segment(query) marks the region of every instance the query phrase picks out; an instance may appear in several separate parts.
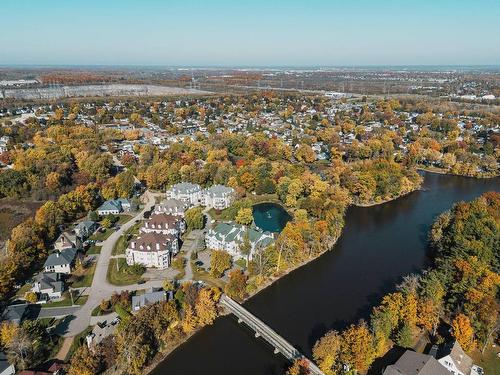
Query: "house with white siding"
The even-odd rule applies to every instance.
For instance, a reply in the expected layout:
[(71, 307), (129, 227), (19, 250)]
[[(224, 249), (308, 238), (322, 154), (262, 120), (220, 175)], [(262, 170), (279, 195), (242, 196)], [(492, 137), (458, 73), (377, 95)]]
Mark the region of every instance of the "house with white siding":
[(200, 185), (187, 182), (183, 182), (174, 185), (166, 191), (166, 195), (168, 199), (175, 199), (180, 200), (192, 206), (196, 206), (201, 204), (202, 198), (202, 189)]
[(234, 200), (235, 196), (235, 189), (221, 185), (214, 185), (203, 191), (202, 201), (202, 205), (218, 210), (222, 210), (230, 206)]
[(169, 267), (173, 255), (177, 254), (179, 250), (178, 238), (176, 235), (156, 233), (141, 233), (138, 237), (133, 239), (126, 250), (126, 261), (128, 265), (140, 264), (146, 267), (153, 267), (161, 269)]
[(274, 238), (272, 234), (268, 232), (263, 232), (241, 225), (233, 223), (219, 223), (216, 227), (208, 230), (205, 237), (205, 242), (208, 249), (215, 250), (223, 250), (227, 252), (235, 259), (246, 258), (240, 251), (240, 246), (243, 242), (246, 234), (248, 238), (251, 247), (249, 259), (251, 259), (256, 250), (260, 248), (264, 248), (270, 245), (274, 242)]

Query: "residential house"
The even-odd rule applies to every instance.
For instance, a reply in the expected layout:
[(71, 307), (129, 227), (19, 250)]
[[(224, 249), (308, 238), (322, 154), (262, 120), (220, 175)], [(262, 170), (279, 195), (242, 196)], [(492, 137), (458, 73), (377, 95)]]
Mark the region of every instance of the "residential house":
[(187, 203), (190, 205), (195, 206), (200, 204), (202, 199), (202, 189), (200, 185), (186, 182), (173, 185), (166, 193), (168, 199), (177, 199)]
[(81, 248), (82, 244), (80, 238), (78, 238), (77, 234), (74, 232), (65, 231), (58, 237), (54, 244), (55, 249), (61, 251), (68, 248), (77, 248), (77, 249)]
[(120, 317), (116, 317), (108, 323), (107, 321), (100, 323), (96, 324), (93, 328), (91, 333), (86, 336), (87, 346), (91, 349), (96, 345), (100, 343), (107, 337), (111, 335), (115, 332), (117, 325), (120, 321)]
[(266, 247), (274, 242), (274, 238), (271, 233), (258, 231), (254, 229), (233, 223), (219, 223), (215, 228), (209, 229), (205, 237), (206, 247), (213, 250), (221, 249), (226, 251), (236, 259), (245, 257), (240, 251), (240, 246), (243, 242), (246, 234), (251, 246), (249, 257), (250, 260), (257, 249)]
[(25, 303), (23, 304), (10, 305), (5, 308), (1, 319), (17, 323), (15, 324), (20, 324), (23, 320), (28, 318), (32, 315), (31, 312), (30, 304)]
[(143, 225), (140, 230), (141, 233), (151, 233), (168, 234), (178, 236), (186, 231), (186, 226), (184, 221), (181, 217), (172, 215), (164, 214), (153, 214), (148, 220), (144, 221)]
[(172, 256), (178, 252), (179, 247), (178, 242), (178, 238), (176, 235), (155, 233), (144, 233), (131, 241), (126, 251), (126, 260), (128, 265), (140, 264), (146, 267), (153, 267), (161, 269), (167, 268), (170, 264)]
[(89, 237), (96, 231), (98, 227), (97, 223), (91, 220), (86, 220), (79, 222), (75, 227), (75, 232), (78, 237), (83, 241), (87, 239)]
[(14, 365), (10, 364), (4, 352), (0, 352), (0, 375), (14, 375), (15, 373), (15, 369)]
[(42, 272), (36, 276), (31, 291), (37, 294), (39, 300), (44, 301), (57, 299), (62, 298), (62, 294), (64, 290), (64, 282), (60, 273), (56, 272)]
[(176, 199), (166, 199), (168, 200), (163, 200), (160, 204), (156, 206), (154, 212), (157, 213), (163, 213), (183, 217), (185, 212), (189, 208), (189, 204), (183, 201)]
[(10, 138), (9, 136), (4, 136), (0, 137), (0, 153), (2, 153), (8, 151), (8, 145)]
[(62, 375), (64, 372), (64, 363), (58, 360), (52, 360), (45, 363), (35, 368), (21, 371), (18, 375)]
[(408, 350), (392, 365), (387, 366), (382, 375), (450, 375), (448, 371), (433, 357), (430, 355), (423, 354)]
[(440, 364), (444, 366), (448, 371), (455, 375), (479, 375), (483, 374), (483, 369), (473, 364), (472, 360), (463, 350), (457, 341), (453, 341), (446, 344), (437, 350), (436, 357)]
[(55, 272), (67, 274), (70, 274), (71, 272), (77, 257), (77, 252), (78, 252), (76, 248), (68, 248), (61, 251), (57, 251), (49, 255), (44, 265), (45, 272)]
[(104, 216), (112, 214), (116, 215), (122, 212), (127, 212), (131, 210), (131, 204), (129, 200), (121, 198), (117, 199), (105, 201), (97, 210), (98, 216)]
[(150, 291), (150, 292), (139, 295), (132, 296), (132, 311), (138, 311), (145, 306), (153, 304), (158, 302), (162, 302), (167, 301), (167, 292), (163, 291)]
[(203, 191), (202, 202), (203, 205), (209, 207), (219, 210), (224, 209), (230, 206), (234, 200), (235, 192), (233, 188), (220, 185), (213, 185), (212, 187), (208, 188)]

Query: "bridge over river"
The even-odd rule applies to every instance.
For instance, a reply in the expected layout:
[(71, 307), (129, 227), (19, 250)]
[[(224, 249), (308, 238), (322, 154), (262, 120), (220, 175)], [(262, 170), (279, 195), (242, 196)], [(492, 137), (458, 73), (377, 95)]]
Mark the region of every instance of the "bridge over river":
[(309, 365), (309, 371), (314, 375), (324, 375), (324, 373), (311, 361), (307, 358), (276, 332), (266, 324), (235, 301), (223, 293), (220, 300), (220, 303), (238, 318), (239, 323), (243, 322), (251, 328), (255, 333), (255, 337), (261, 337), (267, 341), (271, 345), (275, 348), (275, 354), (281, 353), (285, 357), (292, 362), (298, 359), (305, 359)]

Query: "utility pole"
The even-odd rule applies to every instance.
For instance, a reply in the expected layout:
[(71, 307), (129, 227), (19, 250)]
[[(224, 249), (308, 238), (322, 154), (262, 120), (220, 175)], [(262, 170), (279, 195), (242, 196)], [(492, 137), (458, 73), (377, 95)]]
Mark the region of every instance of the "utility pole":
[(72, 306), (74, 306), (73, 294), (72, 293), (73, 290), (70, 286), (69, 291), (71, 299)]

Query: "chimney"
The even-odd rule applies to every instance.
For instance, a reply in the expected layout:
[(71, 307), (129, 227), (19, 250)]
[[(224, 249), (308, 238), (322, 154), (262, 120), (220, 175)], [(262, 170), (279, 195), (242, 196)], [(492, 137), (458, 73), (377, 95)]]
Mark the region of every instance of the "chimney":
[(158, 243), (156, 243), (156, 250), (160, 250), (160, 244)]
[(131, 248), (134, 249), (135, 249), (135, 241), (132, 241), (131, 244)]

